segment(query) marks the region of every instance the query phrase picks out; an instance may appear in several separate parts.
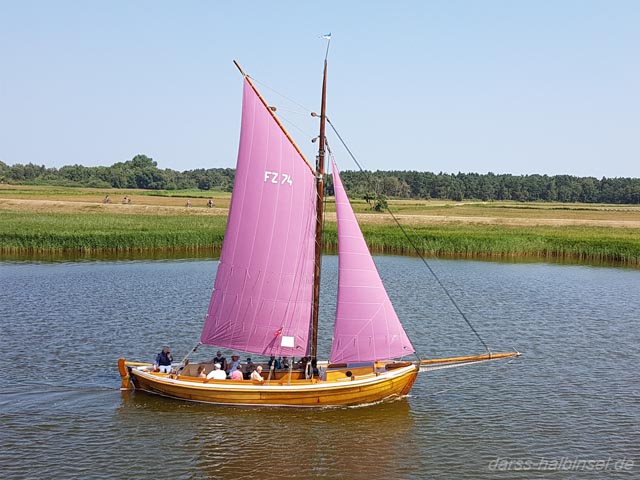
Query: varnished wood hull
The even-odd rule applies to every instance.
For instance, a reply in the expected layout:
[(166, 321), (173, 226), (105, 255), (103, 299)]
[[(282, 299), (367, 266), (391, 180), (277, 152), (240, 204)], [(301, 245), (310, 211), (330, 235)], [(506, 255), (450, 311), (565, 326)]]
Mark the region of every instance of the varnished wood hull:
[(281, 384), (275, 381), (263, 385), (249, 381), (238, 381), (224, 380), (205, 383), (201, 380), (190, 377), (180, 378), (171, 378), (166, 374), (153, 373), (134, 367), (127, 368), (131, 381), (137, 389), (169, 397), (192, 401), (228, 405), (281, 406), (294, 407), (314, 407), (359, 405), (378, 402), (388, 398), (402, 396), (408, 394), (418, 374), (418, 365), (412, 364), (404, 367), (390, 370), (377, 374), (365, 375), (351, 379), (342, 379), (328, 382), (304, 380)]

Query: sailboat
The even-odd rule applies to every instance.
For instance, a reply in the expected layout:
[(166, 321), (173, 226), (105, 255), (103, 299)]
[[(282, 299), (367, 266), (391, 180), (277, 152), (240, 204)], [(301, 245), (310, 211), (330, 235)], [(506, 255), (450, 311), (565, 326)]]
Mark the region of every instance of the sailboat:
[[(310, 361), (276, 370), (266, 365), (263, 380), (209, 380), (198, 377), (197, 366), (186, 357), (167, 373), (155, 372), (152, 364), (118, 360), (123, 389), (133, 388), (178, 399), (228, 405), (312, 407), (368, 404), (408, 395), (420, 371), (432, 365), (460, 364), (519, 355), (515, 352), (443, 359), (421, 360), (404, 330), (385, 289), (357, 222), (334, 161), (332, 167), (338, 229), (338, 284), (336, 313), (331, 351), (328, 361), (317, 361), (317, 353), (324, 183), (327, 61), (325, 57), (320, 120), (319, 149), (315, 169), (307, 160), (257, 89), (252, 80), (235, 62), (243, 77), (242, 119), (236, 174), (226, 231), (212, 295), (198, 345), (208, 345), (265, 356), (303, 358)], [(207, 374), (214, 364), (205, 364)]]

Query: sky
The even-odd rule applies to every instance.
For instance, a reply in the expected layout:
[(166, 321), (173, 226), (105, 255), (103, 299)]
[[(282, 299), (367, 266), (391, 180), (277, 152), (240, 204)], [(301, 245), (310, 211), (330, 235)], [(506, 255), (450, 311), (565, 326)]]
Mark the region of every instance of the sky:
[[(327, 108), (329, 118), (363, 167), (370, 170), (412, 170), (453, 173), (461, 172), (626, 177), (640, 177), (640, 2), (633, 0), (534, 0), (306, 1), (210, 1), (114, 0), (109, 2), (0, 0), (0, 160), (10, 165), (32, 163), (58, 168), (65, 165), (108, 166), (144, 153), (164, 168), (179, 170), (235, 166), (239, 136), (242, 78), (232, 61), (236, 59), (250, 75), (309, 160), (315, 164), (315, 145), (309, 140), (317, 135), (318, 121), (308, 114), (319, 109), (323, 60), (327, 43), (320, 36), (331, 32)], [(341, 170), (358, 169), (331, 131), (327, 137)]]

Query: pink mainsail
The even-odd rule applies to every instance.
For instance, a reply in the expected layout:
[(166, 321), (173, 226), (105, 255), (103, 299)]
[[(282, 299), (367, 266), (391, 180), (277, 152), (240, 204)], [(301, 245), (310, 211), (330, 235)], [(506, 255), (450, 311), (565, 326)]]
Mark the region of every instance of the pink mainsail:
[(311, 316), (314, 260), (316, 194), (314, 173), (247, 79), (244, 84), (241, 133), (236, 173), (227, 228), (214, 288), (201, 338), (201, 343), (256, 353), (273, 355), (302, 356), (306, 353)]
[(330, 359), (330, 363), (357, 362), (364, 362), (397, 358), (415, 352), (401, 324), (386, 292), (358, 224), (339, 176), (336, 165), (332, 161), (338, 232), (339, 267), (338, 280), (338, 294), (334, 335)]

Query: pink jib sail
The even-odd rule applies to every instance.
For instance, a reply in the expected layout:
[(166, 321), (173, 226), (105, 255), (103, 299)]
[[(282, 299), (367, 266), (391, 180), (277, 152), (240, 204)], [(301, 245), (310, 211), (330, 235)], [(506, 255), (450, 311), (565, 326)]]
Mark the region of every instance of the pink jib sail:
[(339, 267), (338, 280), (338, 293), (334, 336), (330, 358), (330, 363), (357, 362), (364, 362), (397, 358), (415, 352), (401, 324), (386, 292), (357, 222), (335, 165), (332, 161), (338, 232)]
[(274, 355), (303, 356), (307, 350), (312, 303), (316, 194), (314, 173), (246, 78), (244, 84), (241, 132), (237, 166), (228, 222), (213, 292), (201, 337), (201, 343), (249, 352)]

